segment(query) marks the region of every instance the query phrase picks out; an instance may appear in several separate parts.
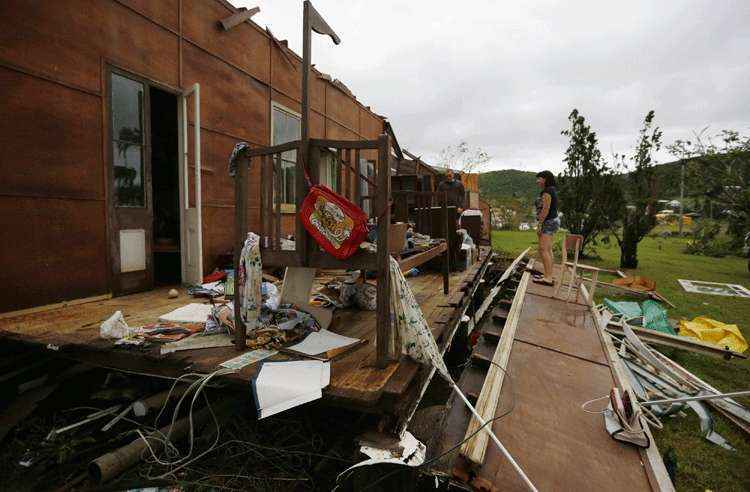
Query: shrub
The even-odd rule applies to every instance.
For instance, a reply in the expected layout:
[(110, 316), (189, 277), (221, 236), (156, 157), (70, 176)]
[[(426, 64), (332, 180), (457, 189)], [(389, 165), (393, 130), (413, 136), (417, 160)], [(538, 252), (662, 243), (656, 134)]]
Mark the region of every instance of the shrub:
[(694, 225), (691, 237), (688, 240), (684, 250), (685, 253), (690, 254), (715, 257), (722, 257), (732, 253), (732, 248), (730, 242), (721, 237), (722, 228), (721, 224), (717, 221), (705, 219), (700, 221)]

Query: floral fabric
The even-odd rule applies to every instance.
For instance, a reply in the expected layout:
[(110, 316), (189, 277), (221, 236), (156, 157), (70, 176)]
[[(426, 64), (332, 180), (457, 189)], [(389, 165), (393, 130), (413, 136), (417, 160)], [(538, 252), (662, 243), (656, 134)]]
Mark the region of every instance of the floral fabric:
[(241, 303), (240, 308), (240, 314), (248, 329), (252, 330), (259, 327), (260, 309), (262, 301), (261, 289), (262, 277), (262, 267), (260, 251), (260, 238), (256, 233), (249, 232), (240, 256), (239, 275), (239, 285), (240, 290), (238, 297)]
[(433, 365), (441, 375), (451, 381), (450, 375), (427, 323), (407, 281), (401, 271), (399, 264), (393, 257), (389, 255), (390, 261), (391, 289), (391, 303), (395, 318), (395, 330), (400, 336), (402, 344), (402, 352), (418, 362), (424, 364)]

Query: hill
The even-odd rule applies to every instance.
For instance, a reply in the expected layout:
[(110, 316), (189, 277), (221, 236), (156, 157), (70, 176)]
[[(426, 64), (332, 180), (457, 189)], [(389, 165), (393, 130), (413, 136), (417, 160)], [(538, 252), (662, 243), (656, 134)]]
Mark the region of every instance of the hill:
[[(504, 170), (484, 172), (479, 175), (479, 188), (483, 198), (491, 202), (504, 201), (515, 199), (522, 199), (528, 203), (532, 203), (539, 192), (536, 182), (536, 172), (509, 169)], [(680, 190), (680, 163), (678, 161), (655, 165), (660, 199), (672, 199), (679, 198)], [(687, 181), (685, 193), (688, 197), (691, 193)], [(626, 174), (621, 176), (624, 180)]]
[(536, 183), (536, 173), (527, 171), (509, 169), (507, 170), (491, 171), (479, 174), (479, 186), (480, 192), (483, 198), (491, 202), (502, 201), (510, 199), (521, 199), (531, 203), (539, 192)]

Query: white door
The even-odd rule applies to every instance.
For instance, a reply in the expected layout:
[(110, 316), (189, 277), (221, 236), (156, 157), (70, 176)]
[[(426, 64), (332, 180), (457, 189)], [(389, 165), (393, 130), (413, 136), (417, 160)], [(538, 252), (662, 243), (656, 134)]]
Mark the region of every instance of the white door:
[[(179, 168), (180, 176), (181, 254), (182, 279), (183, 283), (193, 285), (202, 283), (203, 274), (202, 251), (202, 216), (201, 193), (200, 117), (200, 87), (197, 83), (181, 95), (181, 103), (179, 108), (181, 125), (180, 140), (180, 164)], [(193, 98), (194, 118), (194, 145), (193, 151), (189, 153), (188, 142), (188, 100), (191, 96)], [(192, 161), (194, 168), (194, 185), (192, 191), (189, 185), (190, 165)], [(190, 196), (194, 196), (193, 207), (190, 206)]]

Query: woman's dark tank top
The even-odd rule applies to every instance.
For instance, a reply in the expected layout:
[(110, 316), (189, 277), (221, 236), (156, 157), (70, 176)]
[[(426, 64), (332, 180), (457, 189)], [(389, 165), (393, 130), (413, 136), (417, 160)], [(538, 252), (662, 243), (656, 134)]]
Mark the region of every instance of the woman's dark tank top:
[(545, 192), (550, 195), (551, 199), (549, 211), (546, 219), (552, 219), (557, 218), (558, 214), (558, 201), (556, 189), (553, 185), (545, 188), (542, 192), (542, 196)]

